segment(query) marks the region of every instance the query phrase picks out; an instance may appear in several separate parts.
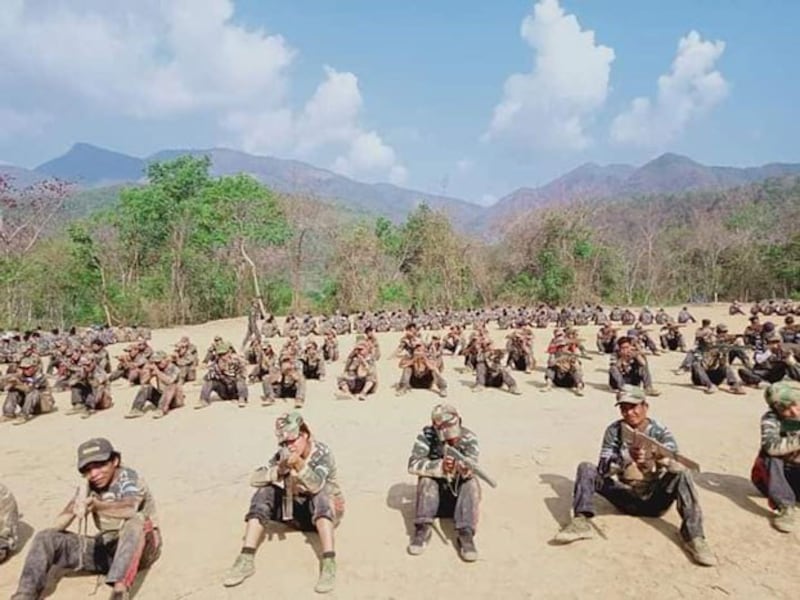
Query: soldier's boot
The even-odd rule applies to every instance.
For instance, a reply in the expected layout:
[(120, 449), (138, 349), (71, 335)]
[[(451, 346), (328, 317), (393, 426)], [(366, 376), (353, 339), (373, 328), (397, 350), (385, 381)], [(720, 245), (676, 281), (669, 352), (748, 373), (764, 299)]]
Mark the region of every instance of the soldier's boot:
[(584, 395), (584, 386), (585, 385), (581, 384), (574, 388), (574, 393), (578, 396), (583, 397)]
[(294, 409), (299, 409), (303, 407), (305, 402), (304, 398), (295, 398), (294, 405)]
[(584, 539), (591, 539), (595, 536), (588, 516), (582, 515), (577, 515), (565, 526), (554, 537), (553, 541), (560, 544), (565, 544)]
[(121, 591), (119, 590), (114, 590), (109, 597), (110, 600), (130, 600), (131, 596), (128, 590)]
[(516, 385), (508, 387), (508, 391), (513, 395), (521, 395), (522, 392), (518, 389)]
[(334, 557), (323, 557), (320, 562), (320, 570), (317, 582), (314, 589), (318, 593), (327, 593), (333, 591), (335, 586), (336, 570), (336, 563)]
[(145, 414), (143, 410), (141, 409), (136, 408), (132, 408), (130, 412), (124, 416), (124, 418), (129, 419), (133, 419), (141, 417)]
[(746, 392), (741, 384), (736, 384), (738, 385), (734, 385), (730, 386), (730, 391), (732, 394), (739, 395), (744, 395), (747, 393)]
[(777, 513), (773, 518), (772, 524), (775, 529), (783, 533), (791, 533), (795, 528), (796, 523), (795, 518), (796, 509), (792, 506), (785, 506), (779, 508)]
[(22, 425), (26, 423), (32, 419), (32, 415), (26, 414), (21, 414), (16, 417), (12, 423), (14, 425)]
[(3, 414), (0, 418), (0, 423), (14, 421), (16, 417), (13, 415), (7, 415)]
[(266, 407), (268, 406), (272, 406), (275, 402), (274, 398), (270, 398), (262, 395), (261, 400), (262, 406)]
[(552, 383), (548, 380), (547, 380), (544, 387), (539, 390), (540, 392), (545, 393), (550, 392), (552, 389)]
[(650, 387), (645, 390), (646, 395), (654, 397), (660, 396), (661, 392), (653, 387)]
[(74, 404), (70, 409), (66, 411), (65, 415), (79, 415), (85, 413), (87, 409), (84, 405), (80, 404)]
[(210, 402), (202, 399), (199, 399), (197, 403), (194, 405), (194, 409), (197, 410), (203, 409), (208, 407), (212, 404)]
[(457, 542), (460, 558), (466, 562), (475, 562), (478, 558), (478, 553), (474, 541), (474, 534), (471, 528), (465, 528), (457, 531)]
[(87, 419), (94, 415), (97, 411), (94, 409), (86, 408), (79, 416), (83, 419)]
[(226, 587), (232, 587), (241, 584), (247, 578), (251, 576), (255, 573), (254, 554), (242, 554), (238, 555), (232, 567), (226, 573), (222, 584)]
[(423, 553), (427, 544), (431, 537), (431, 525), (426, 523), (425, 523), (415, 525), (415, 530), (410, 543), (407, 548), (408, 553), (415, 556)]
[(239, 397), (237, 404), (239, 408), (243, 408), (247, 406), (248, 403), (246, 399), (240, 398)]
[(711, 385), (704, 388), (704, 393), (709, 394), (713, 394), (717, 391), (717, 387), (713, 385)]
[(442, 398), (446, 398), (448, 393), (446, 388), (440, 388), (438, 391), (438, 395)]
[(691, 559), (697, 564), (703, 566), (717, 566), (717, 560), (704, 537), (697, 537), (685, 543), (687, 551)]
[(162, 418), (167, 414), (161, 409), (156, 409), (153, 414), (152, 417), (154, 419), (158, 419)]

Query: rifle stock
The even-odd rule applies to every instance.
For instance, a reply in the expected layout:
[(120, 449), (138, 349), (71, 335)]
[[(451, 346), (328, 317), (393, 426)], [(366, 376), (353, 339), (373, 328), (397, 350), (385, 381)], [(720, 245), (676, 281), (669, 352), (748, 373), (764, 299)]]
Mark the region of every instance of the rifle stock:
[(635, 430), (625, 423), (621, 423), (621, 430), (622, 440), (631, 447), (640, 447), (651, 453), (657, 458), (669, 458), (677, 462), (692, 471), (700, 472), (700, 465), (694, 461), (668, 448), (656, 440), (639, 431)]

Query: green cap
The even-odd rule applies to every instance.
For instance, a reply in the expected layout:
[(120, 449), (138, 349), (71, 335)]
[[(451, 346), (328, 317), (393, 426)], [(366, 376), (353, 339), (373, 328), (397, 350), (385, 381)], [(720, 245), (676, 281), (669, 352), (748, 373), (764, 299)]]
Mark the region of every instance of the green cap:
[(302, 415), (297, 411), (283, 414), (276, 419), (275, 426), (275, 434), (279, 443), (296, 440), (300, 435), (301, 431), (301, 426), (305, 423)]
[(639, 386), (625, 385), (621, 389), (617, 391), (615, 407), (621, 404), (640, 404), (646, 401), (646, 396), (643, 390)]
[(777, 409), (790, 407), (794, 404), (800, 404), (800, 390), (794, 389), (784, 382), (778, 382), (772, 384), (764, 390), (764, 396), (766, 403), (772, 408)]

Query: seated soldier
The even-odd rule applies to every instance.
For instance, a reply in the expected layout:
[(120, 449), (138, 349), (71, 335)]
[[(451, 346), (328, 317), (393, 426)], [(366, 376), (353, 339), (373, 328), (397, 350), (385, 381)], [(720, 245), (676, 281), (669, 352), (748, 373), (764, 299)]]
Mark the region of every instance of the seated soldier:
[(431, 535), (431, 525), (437, 517), (454, 519), (459, 553), (463, 561), (474, 562), (479, 558), (474, 541), (479, 514), (481, 493), (478, 482), (469, 466), (451, 456), (446, 455), (445, 446), (451, 446), (468, 459), (477, 464), (479, 457), (479, 446), (477, 436), (470, 430), (462, 425), (462, 420), (456, 408), (447, 404), (441, 404), (434, 407), (431, 414), (431, 424), (424, 427), (416, 439), (408, 461), (408, 473), (418, 477), (413, 536), (407, 550), (410, 555), (422, 555)]
[(72, 408), (65, 414), (69, 415), (78, 414), (83, 418), (88, 418), (98, 410), (103, 410), (109, 408), (113, 405), (109, 387), (109, 376), (95, 363), (93, 355), (87, 355), (80, 358), (77, 371), (72, 374), (68, 384), (71, 390), (71, 402)]
[(171, 409), (182, 407), (184, 403), (184, 396), (182, 387), (180, 383), (180, 369), (164, 351), (156, 351), (152, 356), (150, 361), (141, 369), (141, 376), (142, 384), (133, 402), (131, 412), (124, 417), (130, 419), (143, 416), (148, 405), (156, 407), (152, 417), (156, 419), (166, 416)]
[(626, 337), (620, 337), (617, 344), (617, 351), (610, 357), (609, 376), (609, 385), (613, 391), (620, 390), (624, 385), (643, 386), (647, 395), (656, 396), (661, 395), (653, 386), (651, 376), (646, 358), (642, 352), (634, 346), (630, 338)]
[(686, 352), (685, 341), (681, 331), (682, 325), (675, 323), (668, 323), (661, 328), (660, 341), (661, 348), (666, 351), (675, 351)]
[(7, 487), (0, 483), (0, 564), (6, 561), (17, 548), (19, 540), (19, 513), (17, 503), (13, 495)]
[(453, 356), (459, 355), (464, 346), (464, 341), (462, 329), (459, 325), (451, 325), (445, 336), (443, 342), (443, 351)]
[(613, 327), (609, 322), (600, 327), (597, 333), (596, 343), (598, 352), (602, 354), (609, 354), (613, 353), (616, 347), (617, 339), (617, 329)]
[(652, 312), (649, 307), (645, 306), (641, 311), (639, 315), (639, 322), (644, 326), (648, 326), (654, 323), (654, 316)]
[(765, 335), (766, 348), (760, 351), (756, 351), (754, 358), (754, 364), (752, 368), (743, 367), (739, 369), (739, 374), (743, 382), (748, 385), (757, 386), (762, 383), (775, 383), (787, 376), (796, 381), (800, 381), (800, 369), (792, 352), (783, 347), (780, 335), (774, 330)]
[(261, 326), (261, 337), (266, 339), (274, 337), (279, 337), (280, 335), (278, 324), (275, 319), (274, 315), (268, 313), (266, 317)]
[(2, 414), (2, 420), (13, 420), (15, 425), (23, 424), (29, 421), (35, 415), (48, 413), (54, 410), (55, 404), (46, 376), (41, 367), (41, 363), (32, 357), (21, 358), (17, 372), (6, 376), (5, 381), (6, 399), (3, 405)]
[(632, 311), (628, 309), (624, 309), (621, 315), (620, 320), (623, 325), (629, 326), (633, 326), (636, 321), (636, 315)]
[(684, 306), (679, 312), (677, 318), (677, 322), (680, 324), (686, 324), (690, 322), (696, 323), (696, 319), (690, 314), (686, 306)]
[(659, 308), (659, 309), (655, 316), (655, 323), (663, 326), (669, 324), (673, 322), (673, 318), (666, 312), (664, 308)]
[(334, 531), (344, 514), (344, 498), (337, 480), (337, 469), (333, 454), (327, 445), (314, 438), (307, 424), (298, 411), (281, 415), (276, 421), (275, 433), (279, 446), (267, 465), (256, 470), (251, 479), (251, 486), (258, 488), (253, 495), (245, 519), (246, 523), (242, 548), (233, 565), (226, 574), (223, 585), (229, 587), (238, 585), (255, 573), (255, 553), (264, 537), (265, 530), (270, 522), (280, 522), (303, 531), (318, 531), (321, 550), (321, 559), (315, 592), (324, 593), (334, 590), (336, 571), (334, 540)]
[(306, 379), (291, 355), (284, 355), (280, 360), (279, 369), (271, 373), (269, 377), (262, 380), (264, 395), (262, 399), (262, 406), (268, 406), (274, 404), (276, 398), (295, 398), (294, 408), (303, 408), (306, 392)]
[(623, 427), (628, 427), (650, 438), (673, 453), (678, 453), (677, 444), (672, 434), (667, 428), (648, 416), (648, 405), (644, 394), (639, 388), (627, 386), (617, 394), (617, 404), (622, 418), (610, 424), (605, 431), (598, 465), (583, 461), (578, 467), (573, 496), (573, 519), (554, 537), (554, 542), (563, 544), (593, 537), (593, 530), (590, 521), (594, 516), (594, 494), (598, 493), (624, 513), (636, 516), (661, 517), (675, 501), (682, 520), (680, 533), (690, 557), (701, 566), (715, 566), (717, 562), (705, 539), (697, 492), (690, 474), (676, 457), (661, 456), (643, 446), (631, 446), (623, 437)]
[(746, 315), (745, 311), (743, 310), (739, 301), (734, 300), (729, 307), (729, 315), (733, 316), (734, 315)]
[(247, 364), (252, 365), (256, 364), (257, 360), (258, 350), (260, 346), (260, 335), (256, 332), (247, 337), (243, 346), (243, 357)]
[(423, 342), (418, 342), (414, 349), (411, 357), (402, 357), (399, 362), (399, 367), (402, 371), (401, 378), (396, 387), (397, 395), (403, 395), (411, 389), (432, 389), (435, 385), (441, 398), (447, 396), (447, 384), (434, 360), (429, 357)]
[(501, 388), (505, 385), (510, 393), (516, 395), (522, 394), (517, 387), (516, 382), (509, 372), (508, 368), (503, 365), (504, 350), (500, 349), (493, 349), (489, 346), (484, 348), (477, 356), (476, 375), (476, 380), (472, 391), (482, 391), (485, 387)]
[[(58, 517), (54, 528), (40, 531), (32, 541), (13, 600), (39, 600), (48, 582), (48, 575), (52, 567), (85, 573), (104, 574), (106, 584), (112, 588), (111, 600), (127, 600), (138, 572), (151, 566), (160, 557), (161, 541), (153, 498), (146, 484), (136, 471), (121, 464), (121, 456), (105, 438), (95, 438), (81, 444), (78, 449), (78, 469), (85, 481)], [(98, 532), (97, 536), (89, 536), (80, 531), (91, 514)], [(67, 528), (77, 517), (79, 533), (68, 532)]]
[(553, 386), (573, 389), (576, 395), (583, 396), (584, 385), (582, 367), (579, 357), (575, 349), (570, 348), (570, 341), (563, 337), (554, 339), (548, 347), (548, 360), (545, 375), (545, 387), (539, 391), (548, 392)]
[(760, 449), (751, 472), (752, 481), (759, 491), (769, 499), (770, 508), (776, 511), (773, 518), (773, 525), (779, 532), (788, 533), (794, 531), (796, 524), (797, 503), (800, 498), (800, 392), (782, 381), (766, 387), (764, 395), (769, 409), (761, 418), (761, 440)]
[(333, 362), (338, 361), (339, 355), (339, 350), (336, 331), (330, 327), (325, 333), (322, 349), (323, 356), (326, 361)]
[(107, 373), (111, 374), (111, 360), (108, 352), (102, 339), (98, 338), (93, 338), (90, 343), (89, 351), (94, 354), (97, 365)]
[(210, 406), (212, 393), (216, 394), (221, 400), (237, 400), (239, 407), (246, 407), (248, 400), (248, 391), (244, 363), (233, 351), (232, 347), (224, 342), (218, 342), (214, 348), (213, 359), (205, 376), (198, 401), (194, 408), (201, 409)]
[(118, 358), (119, 362), (117, 368), (109, 376), (109, 383), (123, 377), (129, 381), (131, 386), (140, 384), (140, 369), (146, 365), (152, 354), (152, 350), (145, 340), (140, 340), (130, 345)]
[(529, 375), (535, 367), (535, 359), (533, 355), (533, 334), (531, 330), (526, 327), (517, 330), (506, 336), (507, 341), (506, 346), (507, 357), (506, 366), (511, 367), (516, 370), (522, 371)]
[[(257, 363), (248, 376), (248, 382), (253, 383), (260, 381), (264, 384), (269, 385), (269, 376), (273, 374), (277, 371), (277, 358), (275, 352), (270, 343), (267, 339), (262, 339), (259, 350)], [(262, 400), (267, 397), (263, 396)]]
[(363, 402), (367, 395), (375, 393), (377, 386), (377, 375), (372, 358), (369, 353), (370, 347), (368, 342), (363, 341), (356, 344), (347, 359), (343, 375), (337, 378), (337, 389), (347, 397), (356, 397)]
[(302, 370), (303, 374), (306, 379), (316, 379), (323, 382), (325, 378), (325, 363), (323, 355), (320, 351), (316, 341), (310, 340), (306, 345), (300, 356), (300, 360), (302, 364)]
[(691, 379), (694, 386), (702, 386), (706, 394), (713, 394), (722, 382), (726, 382), (731, 392), (735, 394), (745, 394), (741, 383), (729, 361), (727, 349), (723, 346), (715, 344), (708, 346), (699, 346), (695, 352), (695, 356), (691, 366)]
[(174, 362), (179, 367), (179, 383), (192, 382), (196, 380), (196, 371), (199, 364), (199, 357), (197, 347), (191, 343), (187, 336), (183, 336), (177, 343), (173, 354)]

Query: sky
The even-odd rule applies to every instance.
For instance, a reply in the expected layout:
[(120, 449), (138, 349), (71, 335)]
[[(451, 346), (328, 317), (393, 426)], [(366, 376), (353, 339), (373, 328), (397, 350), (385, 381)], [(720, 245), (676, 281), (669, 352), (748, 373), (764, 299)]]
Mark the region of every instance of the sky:
[(798, 71), (800, 3), (793, 0), (538, 0), (427, 0), (415, 3), (374, 0), (141, 0), (130, 2), (99, 0), (3, 0), (0, 15), (0, 161), (31, 168), (64, 152), (79, 140), (140, 157), (167, 148), (231, 147), (256, 154), (298, 159), (366, 182), (382, 181), (488, 204), (519, 187), (540, 185), (586, 162), (642, 164), (664, 152), (682, 153), (704, 164), (746, 166), (775, 162), (800, 162), (800, 79)]

